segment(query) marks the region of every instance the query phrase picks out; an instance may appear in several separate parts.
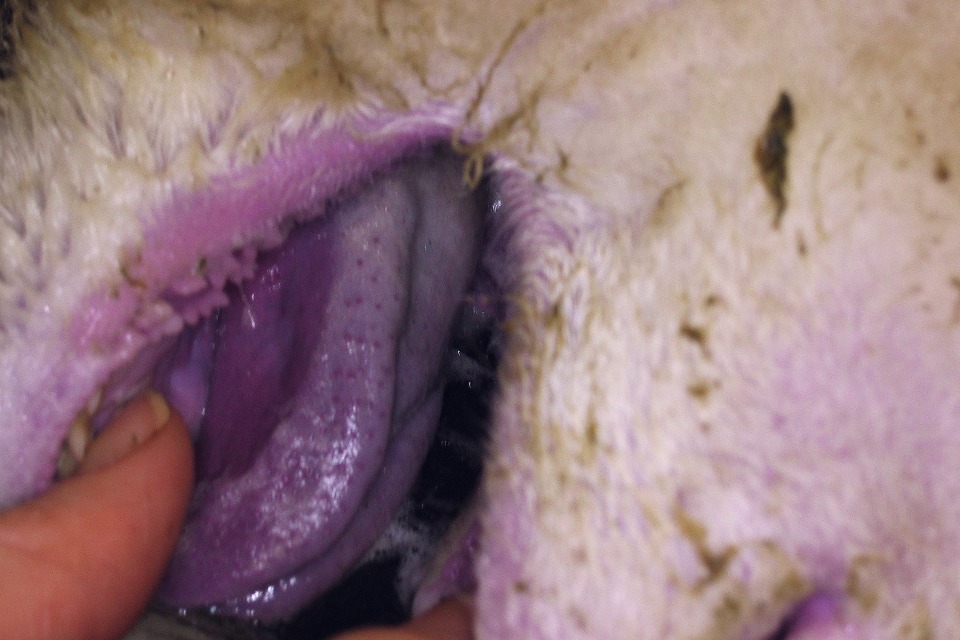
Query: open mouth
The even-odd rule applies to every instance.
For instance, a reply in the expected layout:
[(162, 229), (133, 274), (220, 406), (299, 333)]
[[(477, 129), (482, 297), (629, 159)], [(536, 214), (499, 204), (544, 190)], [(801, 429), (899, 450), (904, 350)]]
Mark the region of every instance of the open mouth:
[[(161, 312), (135, 328), (140, 341), (122, 362), (115, 362), (86, 411), (95, 432), (122, 403), (147, 385), (159, 389), (184, 418), (196, 441), (197, 481), (185, 530), (159, 594), (161, 603), (182, 614), (191, 608), (270, 623), (281, 620), (288, 638), (305, 625), (324, 634), (371, 622), (393, 622), (406, 615), (434, 561), (432, 553), (476, 488), (497, 358), (498, 326), (503, 317), (501, 287), (489, 269), (491, 213), (500, 205), (489, 180), (469, 187), (464, 180), (465, 158), (447, 147), (421, 143), (409, 146), (391, 162), (346, 177), (338, 176), (295, 204), (246, 214), (236, 195), (199, 197), (209, 219), (193, 223), (190, 239), (178, 243), (163, 229), (123, 269), (129, 290)], [(302, 177), (315, 175), (296, 166), (279, 170), (275, 191), (310, 190)], [(438, 591), (469, 587), (469, 571), (437, 587)], [(81, 327), (85, 341), (103, 333), (103, 324)], [(267, 203), (261, 183), (247, 193), (259, 203)], [(348, 616), (337, 603), (345, 597), (358, 597)], [(111, 292), (107, 306), (128, 294)], [(289, 621), (310, 602), (315, 602), (300, 618)], [(458, 540), (477, 533), (460, 529)]]

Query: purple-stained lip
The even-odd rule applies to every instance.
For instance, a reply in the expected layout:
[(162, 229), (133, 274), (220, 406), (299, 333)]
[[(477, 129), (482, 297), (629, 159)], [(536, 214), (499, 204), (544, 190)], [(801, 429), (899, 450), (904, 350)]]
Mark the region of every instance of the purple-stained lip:
[[(130, 287), (100, 292), (85, 307), (90, 311), (76, 320), (71, 333), (80, 348), (123, 348), (133, 337), (128, 321), (137, 314), (144, 315), (142, 334), (166, 333), (163, 321), (136, 307), (147, 297), (160, 294), (190, 296), (192, 304), (183, 303), (183, 312), (194, 318), (225, 300), (220, 290), (228, 279), (249, 276), (249, 259), (237, 262), (235, 252), (277, 245), (283, 237), (282, 223), (294, 215), (307, 215), (323, 202), (415, 151), (451, 138), (453, 131), (444, 121), (454, 117), (439, 110), (431, 118), (418, 113), (401, 119), (375, 118), (313, 133), (306, 131), (296, 138), (288, 138), (261, 159), (228, 174), (213, 177), (208, 184), (192, 189), (175, 190), (156, 209), (144, 232), (142, 246), (130, 248), (124, 271)], [(205, 264), (203, 276), (196, 271), (201, 259)], [(124, 361), (130, 356), (124, 352), (117, 360)]]
[(128, 249), (122, 270), (126, 285), (93, 295), (71, 330), (76, 352), (100, 354), (93, 379), (104, 392), (94, 423), (101, 426), (117, 405), (148, 383), (162, 390), (185, 418), (197, 439), (198, 482), (186, 528), (159, 597), (183, 608), (216, 604), (223, 612), (268, 619), (288, 616), (343, 575), (379, 536), (410, 487), (434, 434), (442, 399), (446, 342), (478, 268), (487, 207), (486, 194), (464, 183), (465, 158), (437, 146), (454, 135), (449, 127), (421, 118), (344, 127), (288, 141), (250, 166), (215, 178), (194, 191), (177, 191), (157, 210), (140, 246)]

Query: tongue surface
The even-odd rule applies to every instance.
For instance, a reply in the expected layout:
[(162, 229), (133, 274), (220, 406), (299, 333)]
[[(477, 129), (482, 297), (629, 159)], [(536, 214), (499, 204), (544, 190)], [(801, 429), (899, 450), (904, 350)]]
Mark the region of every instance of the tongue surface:
[[(165, 380), (159, 381), (195, 415), (198, 398), (206, 398), (198, 441), (198, 483), (188, 524), (162, 590), (162, 597), (179, 606), (241, 601), (244, 614), (275, 616), (290, 612), (335, 580), (379, 534), (412, 482), (435, 428), (443, 388), (442, 363), (448, 336), (478, 260), (482, 220), (480, 199), (462, 186), (460, 160), (438, 154), (409, 161), (330, 212), (295, 229), (284, 245), (261, 256), (254, 277), (232, 290), (229, 305), (181, 340), (182, 358), (164, 370)], [(272, 583), (292, 587), (268, 589)]]

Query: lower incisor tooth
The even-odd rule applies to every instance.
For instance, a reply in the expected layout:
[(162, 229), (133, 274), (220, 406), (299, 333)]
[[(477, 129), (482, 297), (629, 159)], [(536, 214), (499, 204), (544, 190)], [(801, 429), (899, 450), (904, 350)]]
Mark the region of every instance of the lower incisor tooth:
[(72, 423), (64, 441), (57, 462), (57, 478), (62, 479), (70, 476), (75, 473), (83, 459), (88, 446), (92, 439), (92, 430), (89, 413), (82, 411)]
[(100, 406), (103, 396), (103, 389), (101, 388), (91, 397), (88, 403), (86, 408), (86, 412), (88, 416), (92, 416), (96, 413)]

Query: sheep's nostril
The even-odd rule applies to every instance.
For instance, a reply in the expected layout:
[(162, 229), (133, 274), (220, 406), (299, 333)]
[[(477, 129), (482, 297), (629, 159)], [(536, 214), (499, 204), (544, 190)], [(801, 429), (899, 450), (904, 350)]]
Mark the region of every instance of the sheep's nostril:
[(792, 619), (788, 619), (781, 623), (781, 624), (778, 628), (767, 640), (788, 640), (790, 631), (792, 626)]
[(840, 599), (834, 595), (818, 593), (809, 597), (799, 605), (793, 613), (768, 640), (862, 640), (863, 636), (860, 629), (854, 624), (844, 621)]

